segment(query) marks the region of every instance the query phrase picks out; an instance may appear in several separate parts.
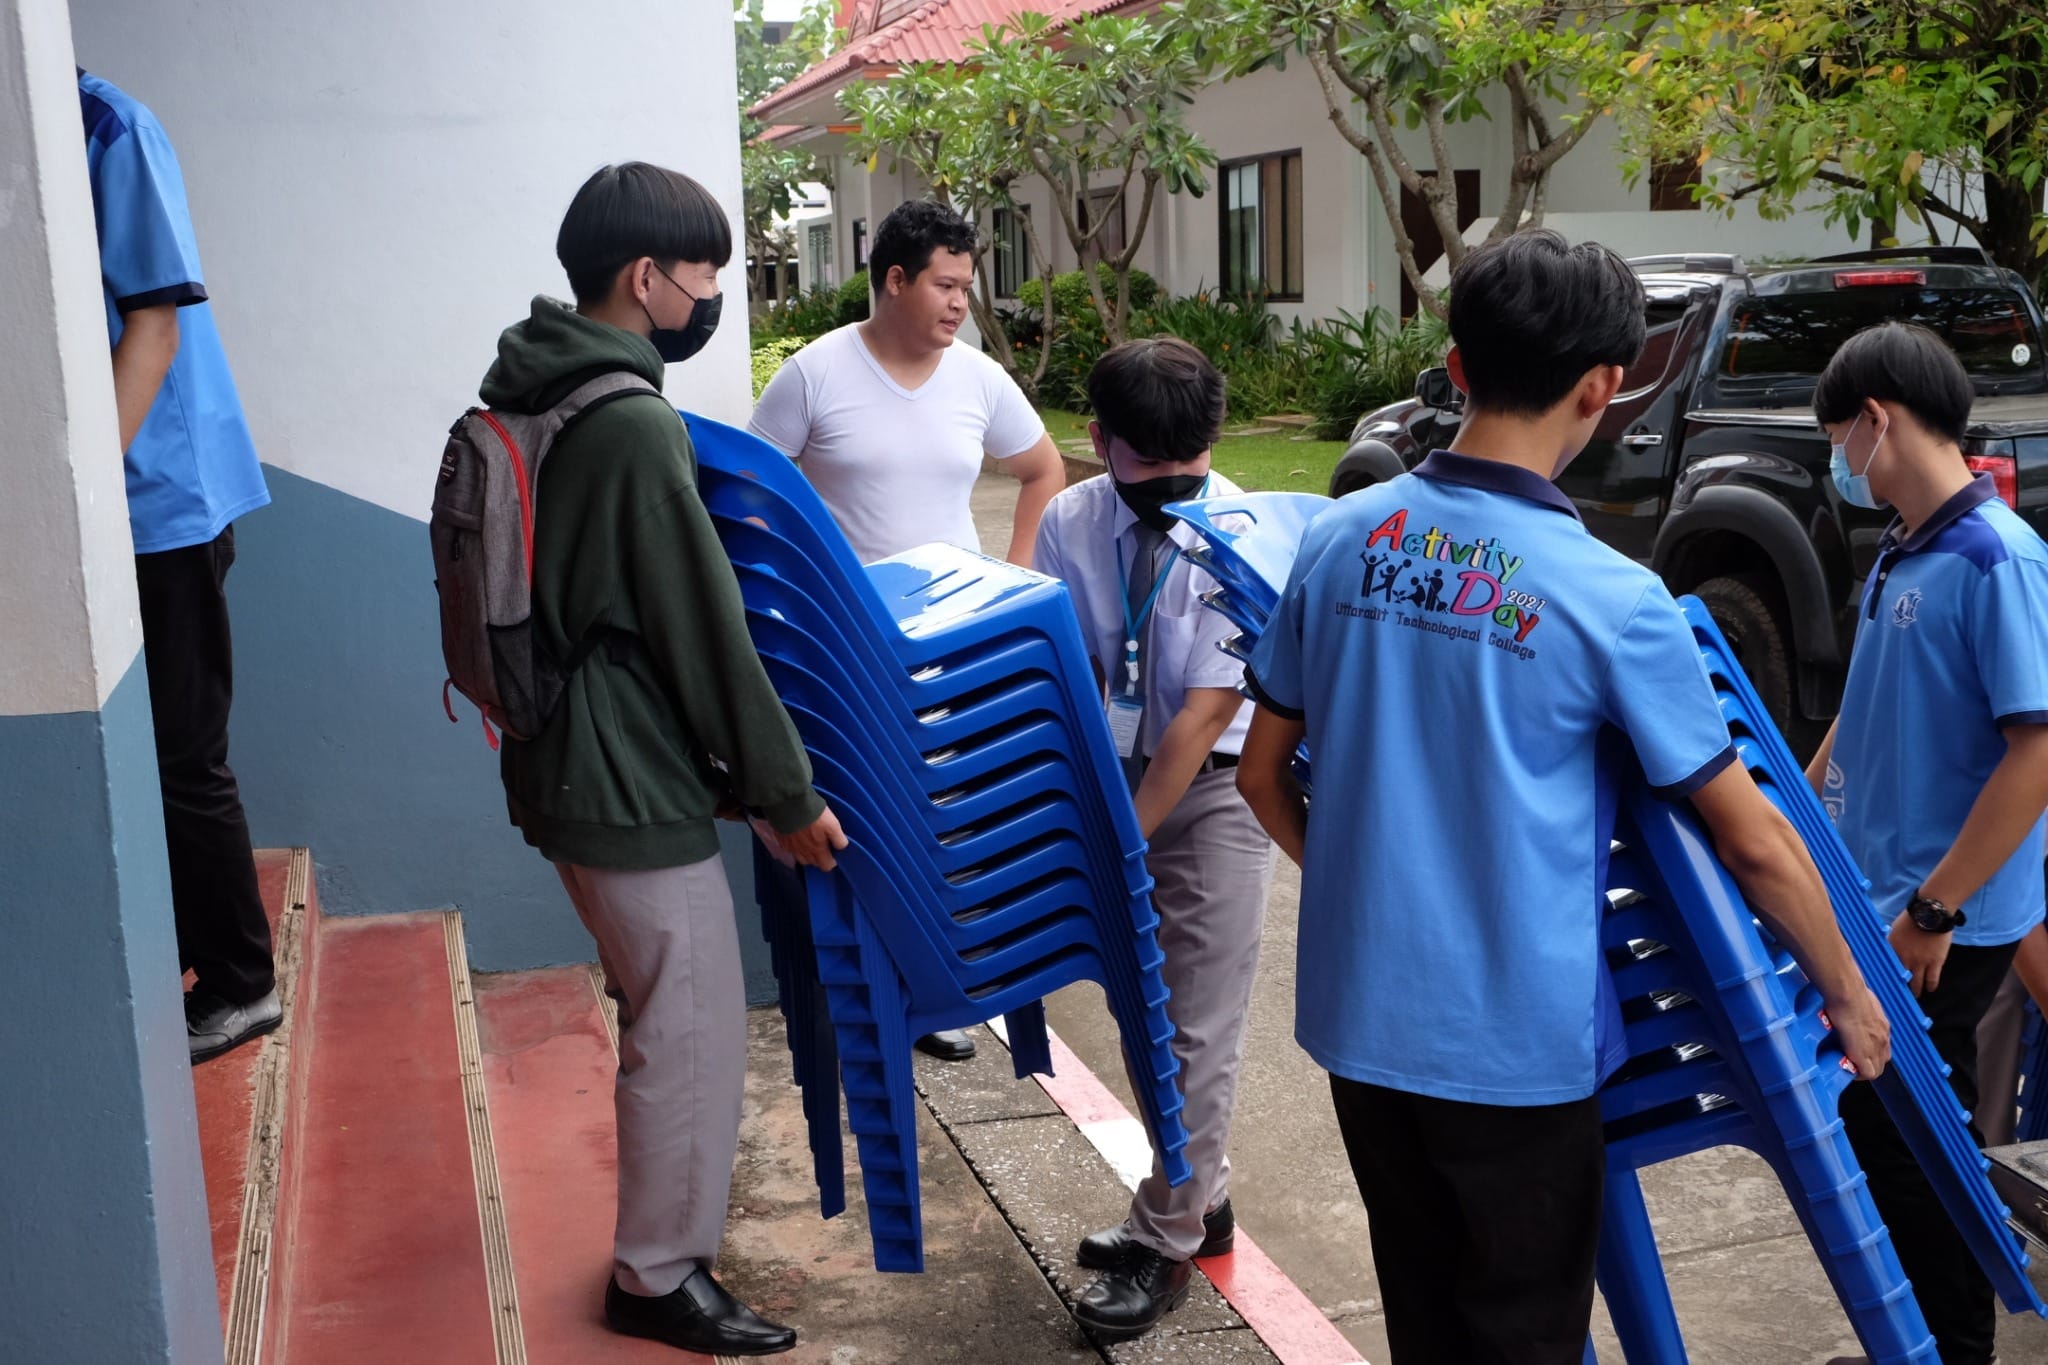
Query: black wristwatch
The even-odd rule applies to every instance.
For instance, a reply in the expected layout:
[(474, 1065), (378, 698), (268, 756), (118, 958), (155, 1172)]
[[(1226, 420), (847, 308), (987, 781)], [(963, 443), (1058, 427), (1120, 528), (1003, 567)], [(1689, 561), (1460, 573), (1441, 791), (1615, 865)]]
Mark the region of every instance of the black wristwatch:
[(1960, 911), (1951, 911), (1943, 902), (1923, 896), (1915, 896), (1907, 908), (1907, 914), (1918, 929), (1930, 933), (1947, 933), (1966, 924), (1966, 915)]

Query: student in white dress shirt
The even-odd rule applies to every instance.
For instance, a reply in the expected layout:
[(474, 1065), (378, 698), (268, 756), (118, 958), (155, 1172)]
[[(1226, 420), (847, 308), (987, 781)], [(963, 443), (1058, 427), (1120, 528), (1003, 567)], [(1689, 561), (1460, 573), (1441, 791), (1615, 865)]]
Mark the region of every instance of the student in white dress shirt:
[[(789, 359), (766, 386), (749, 428), (799, 463), (864, 564), (938, 541), (981, 552), (970, 497), (987, 454), (1021, 482), (1007, 559), (1028, 567), (1042, 512), (1064, 482), (1064, 463), (1036, 410), (1001, 365), (972, 346), (954, 344), (973, 284), (977, 228), (950, 208), (935, 202), (913, 200), (890, 212), (877, 232), (868, 264), (875, 288), (873, 317), (821, 336)], [(956, 1030), (925, 1036), (916, 1046), (941, 1060), (967, 1060), (976, 1050), (970, 1035)]]
[(1090, 653), (1105, 682), (1112, 732), (1123, 749), (1148, 856), (1184, 1102), (1192, 1180), (1169, 1188), (1158, 1162), (1136, 1192), (1125, 1223), (1083, 1239), (1077, 1259), (1103, 1273), (1078, 1299), (1074, 1315), (1099, 1336), (1114, 1341), (1143, 1335), (1187, 1296), (1192, 1258), (1227, 1254), (1234, 1238), (1226, 1148), (1272, 863), (1272, 845), (1235, 787), (1235, 768), (1252, 709), (1237, 690), (1244, 667), (1218, 647), (1236, 628), (1199, 600), (1215, 581), (1183, 557), (1198, 535), (1160, 510), (1169, 502), (1241, 491), (1209, 466), (1224, 414), (1224, 379), (1195, 347), (1171, 338), (1131, 341), (1109, 351), (1090, 372), (1091, 434), (1108, 471), (1056, 496), (1039, 527), (1034, 567), (1067, 581)]

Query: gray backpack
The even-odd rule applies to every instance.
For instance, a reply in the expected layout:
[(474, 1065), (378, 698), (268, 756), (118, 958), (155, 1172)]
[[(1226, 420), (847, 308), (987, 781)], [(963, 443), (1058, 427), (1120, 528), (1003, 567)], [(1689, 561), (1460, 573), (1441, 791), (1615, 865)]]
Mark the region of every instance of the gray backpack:
[(499, 747), (492, 726), (519, 741), (537, 737), (557, 704), (568, 677), (582, 665), (605, 633), (597, 629), (559, 661), (534, 636), (531, 599), (536, 505), (542, 462), (571, 423), (612, 399), (658, 390), (637, 374), (618, 370), (587, 381), (546, 412), (527, 414), (471, 408), (452, 426), (440, 465), (429, 525), (447, 677), (442, 700), (451, 722), (456, 721), (450, 693), (458, 690), (482, 711), (487, 743)]

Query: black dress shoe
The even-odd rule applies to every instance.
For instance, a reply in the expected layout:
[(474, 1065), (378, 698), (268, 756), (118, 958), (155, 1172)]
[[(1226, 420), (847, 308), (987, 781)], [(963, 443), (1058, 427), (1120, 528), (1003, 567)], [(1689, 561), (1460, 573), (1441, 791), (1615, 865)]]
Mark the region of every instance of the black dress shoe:
[(938, 1059), (946, 1061), (962, 1061), (972, 1059), (978, 1050), (974, 1041), (964, 1030), (945, 1030), (926, 1035), (918, 1039), (916, 1045), (918, 1050)]
[(1072, 1313), (1076, 1320), (1101, 1340), (1111, 1342), (1128, 1340), (1147, 1334), (1169, 1312), (1180, 1306), (1188, 1295), (1192, 1269), (1191, 1261), (1170, 1261), (1145, 1245), (1132, 1241), (1121, 1264), (1101, 1274), (1078, 1298)]
[(610, 1328), (623, 1335), (646, 1338), (706, 1355), (753, 1356), (789, 1351), (797, 1341), (795, 1330), (764, 1320), (727, 1293), (701, 1265), (671, 1294), (659, 1297), (640, 1296), (622, 1290), (615, 1279), (608, 1286), (605, 1303)]
[[(1125, 1224), (1120, 1225), (1091, 1234), (1081, 1241), (1076, 1258), (1081, 1267), (1100, 1270), (1112, 1269), (1121, 1263), (1132, 1242)], [(1204, 1241), (1195, 1253), (1196, 1260), (1229, 1254), (1234, 1246), (1234, 1215), (1228, 1197), (1203, 1219)]]

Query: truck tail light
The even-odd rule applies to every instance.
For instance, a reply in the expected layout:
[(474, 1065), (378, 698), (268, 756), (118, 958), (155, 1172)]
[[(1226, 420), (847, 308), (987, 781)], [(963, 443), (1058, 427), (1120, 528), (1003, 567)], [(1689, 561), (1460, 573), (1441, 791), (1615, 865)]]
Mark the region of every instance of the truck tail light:
[(2011, 507), (2017, 510), (2017, 459), (2013, 456), (2003, 455), (1966, 456), (1966, 464), (1973, 473), (1988, 474), (1992, 477), (1999, 497)]
[(1926, 270), (1898, 269), (1837, 271), (1832, 278), (1836, 288), (1879, 286), (1925, 285), (1926, 281)]

